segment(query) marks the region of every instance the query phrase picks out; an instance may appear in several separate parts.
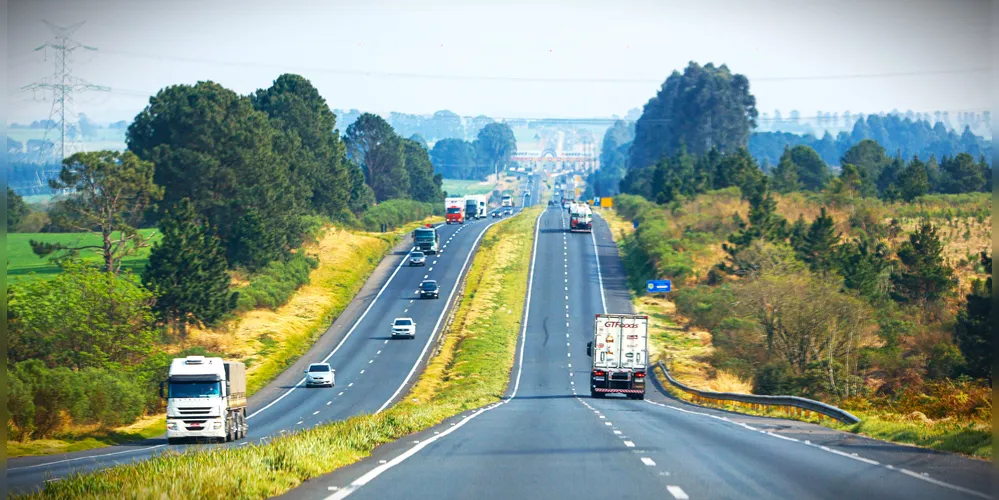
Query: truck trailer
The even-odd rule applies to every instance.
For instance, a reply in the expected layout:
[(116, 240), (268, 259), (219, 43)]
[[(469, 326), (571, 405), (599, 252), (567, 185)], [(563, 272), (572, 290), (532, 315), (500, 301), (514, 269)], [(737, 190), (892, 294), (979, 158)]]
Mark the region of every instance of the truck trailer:
[(570, 232), (592, 232), (592, 212), (588, 204), (584, 203), (572, 203), (570, 206)]
[(465, 204), (466, 202), (465, 197), (450, 197), (445, 199), (445, 205), (446, 223), (450, 224), (454, 223), (463, 224), (465, 219)]
[(591, 397), (599, 398), (611, 393), (623, 393), (630, 399), (644, 399), (645, 393), (648, 343), (648, 317), (643, 315), (621, 314), (598, 314), (595, 316), (593, 341), (587, 344), (587, 353), (592, 359), (590, 382)]
[(190, 356), (172, 359), (167, 381), (160, 386), (161, 396), (167, 398), (167, 443), (174, 444), (183, 439), (209, 439), (229, 442), (245, 437), (248, 429), (246, 418), (246, 371), (243, 363), (223, 360), (217, 357)]

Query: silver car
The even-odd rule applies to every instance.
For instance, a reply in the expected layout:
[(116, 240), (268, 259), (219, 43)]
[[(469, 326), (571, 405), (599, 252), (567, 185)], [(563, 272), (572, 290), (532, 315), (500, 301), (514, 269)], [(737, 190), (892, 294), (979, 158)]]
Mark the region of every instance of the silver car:
[(425, 266), (426, 262), (426, 255), (421, 251), (411, 251), (409, 258), (409, 266)]
[(335, 372), (328, 363), (312, 363), (305, 372), (305, 383), (306, 387), (318, 386), (335, 387)]

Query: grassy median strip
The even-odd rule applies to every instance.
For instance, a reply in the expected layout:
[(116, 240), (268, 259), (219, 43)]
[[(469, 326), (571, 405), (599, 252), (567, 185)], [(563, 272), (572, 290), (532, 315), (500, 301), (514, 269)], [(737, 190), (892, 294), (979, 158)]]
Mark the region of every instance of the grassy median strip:
[(364, 415), (276, 438), (263, 445), (250, 444), (244, 447), (175, 453), (169, 452), (147, 461), (47, 483), (43, 491), (18, 498), (158, 498), (185, 499), (220, 498), (265, 498), (286, 492), (305, 481), (357, 461), (366, 456), (377, 446), (429, 427), (459, 413), (499, 400), (505, 390), (513, 363), (526, 292), (535, 219), (541, 208), (533, 208), (515, 218), (499, 223), (487, 232), (468, 272), (464, 293), (440, 351), (403, 401), (379, 415)]

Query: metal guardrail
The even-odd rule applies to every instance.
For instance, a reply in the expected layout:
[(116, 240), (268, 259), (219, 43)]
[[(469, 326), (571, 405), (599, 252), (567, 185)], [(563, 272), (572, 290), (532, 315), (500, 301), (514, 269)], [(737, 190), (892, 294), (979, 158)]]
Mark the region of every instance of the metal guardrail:
[(694, 396), (696, 401), (701, 400), (732, 402), (748, 405), (758, 409), (763, 406), (771, 406), (796, 408), (796, 413), (813, 412), (849, 424), (859, 423), (860, 419), (849, 412), (831, 405), (810, 399), (792, 396), (775, 396), (705, 391), (686, 386), (672, 377), (662, 361), (658, 361), (658, 366), (670, 384), (681, 390)]

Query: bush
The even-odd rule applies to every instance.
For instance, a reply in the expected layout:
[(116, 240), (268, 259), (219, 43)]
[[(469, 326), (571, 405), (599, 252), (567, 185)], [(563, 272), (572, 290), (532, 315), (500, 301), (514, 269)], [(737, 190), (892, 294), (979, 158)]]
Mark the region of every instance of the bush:
[(105, 428), (131, 424), (141, 416), (144, 409), (145, 391), (133, 374), (127, 371), (113, 371), (102, 368), (88, 368), (75, 372), (65, 367), (48, 368), (40, 360), (29, 360), (11, 365), (7, 373), (10, 389), (7, 403), (11, 418), (7, 425), (10, 435), (16, 439), (38, 439), (50, 437), (66, 423), (87, 424), (99, 424)]
[(788, 363), (781, 361), (767, 363), (759, 369), (753, 379), (753, 393), (764, 395), (787, 395), (797, 392), (797, 387), (798, 383), (791, 367)]
[(288, 301), (293, 293), (302, 285), (309, 283), (311, 270), (318, 268), (319, 263), (317, 258), (299, 252), (291, 255), (286, 261), (275, 261), (270, 263), (263, 269), (251, 277), (249, 285), (240, 289), (237, 304), (237, 311), (248, 311), (259, 307), (275, 309)]
[(721, 286), (716, 288), (702, 287), (682, 288), (673, 293), (673, 299), (679, 313), (691, 319), (694, 325), (709, 330), (714, 330), (732, 313), (732, 304), (735, 300), (733, 292), (729, 286)]
[(360, 220), (364, 229), (370, 231), (381, 231), (381, 224), (386, 224), (390, 231), (410, 222), (417, 221), (436, 214), (443, 213), (443, 204), (424, 203), (411, 200), (395, 199), (382, 202), (367, 211)]

